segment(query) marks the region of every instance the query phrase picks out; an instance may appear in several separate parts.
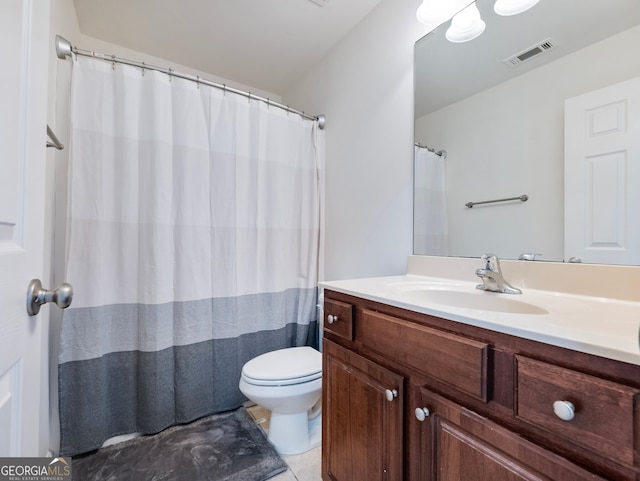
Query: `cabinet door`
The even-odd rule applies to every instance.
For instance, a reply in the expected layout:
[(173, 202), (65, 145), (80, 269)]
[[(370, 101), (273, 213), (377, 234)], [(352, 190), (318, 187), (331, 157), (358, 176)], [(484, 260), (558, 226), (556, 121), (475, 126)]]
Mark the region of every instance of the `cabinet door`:
[(323, 345), (323, 479), (335, 481), (377, 480), (398, 481), (403, 478), (403, 390), (404, 378), (325, 339)]
[[(420, 432), (421, 467), (419, 475), (421, 481), (518, 481), (523, 480), (604, 481), (604, 479), (586, 471), (565, 459), (546, 450), (522, 438), (516, 434), (444, 398), (421, 388), (417, 396), (418, 404), (417, 408), (427, 408), (428, 412)], [(414, 418), (415, 423), (421, 422)]]

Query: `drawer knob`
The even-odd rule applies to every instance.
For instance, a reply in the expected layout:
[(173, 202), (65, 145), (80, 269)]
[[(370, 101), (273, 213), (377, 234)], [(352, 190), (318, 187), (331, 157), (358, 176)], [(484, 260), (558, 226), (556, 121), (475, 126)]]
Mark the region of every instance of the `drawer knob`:
[(333, 315), (329, 314), (327, 317), (327, 320), (329, 324), (333, 324), (334, 322), (338, 321), (338, 317), (337, 315)]
[(398, 394), (397, 390), (393, 389), (394, 390), (386, 389), (385, 392), (385, 396), (388, 402), (389, 401), (390, 402), (397, 398)]
[(430, 415), (430, 410), (426, 407), (422, 407), (424, 408), (416, 408), (414, 412), (416, 418), (421, 422), (425, 421), (428, 416)]
[(555, 401), (553, 404), (553, 409), (556, 416), (561, 419), (565, 421), (570, 421), (574, 418), (575, 414), (575, 408), (574, 404), (569, 401), (563, 401)]

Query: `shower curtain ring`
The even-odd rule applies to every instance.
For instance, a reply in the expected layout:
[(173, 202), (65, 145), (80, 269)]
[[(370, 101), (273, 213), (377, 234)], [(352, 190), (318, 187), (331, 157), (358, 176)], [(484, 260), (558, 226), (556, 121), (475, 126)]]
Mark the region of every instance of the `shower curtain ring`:
[(113, 55), (111, 56), (112, 60), (112, 70), (115, 70), (116, 64), (116, 59), (115, 55)]
[(142, 62), (142, 66), (141, 73), (143, 77), (145, 74), (145, 62)]

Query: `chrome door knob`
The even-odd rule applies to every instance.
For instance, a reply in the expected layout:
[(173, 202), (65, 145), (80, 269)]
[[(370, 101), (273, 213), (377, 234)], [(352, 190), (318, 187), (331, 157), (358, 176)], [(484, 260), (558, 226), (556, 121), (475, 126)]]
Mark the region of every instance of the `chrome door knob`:
[(421, 422), (425, 421), (428, 416), (430, 415), (430, 410), (426, 407), (422, 407), (424, 408), (416, 408), (414, 412), (416, 418)]
[(554, 414), (559, 418), (564, 421), (570, 421), (574, 418), (575, 414), (575, 408), (574, 404), (569, 401), (560, 400), (554, 402), (553, 405)]
[(27, 311), (30, 316), (36, 316), (39, 312), (40, 306), (48, 302), (53, 302), (59, 307), (63, 309), (67, 308), (71, 304), (73, 297), (73, 289), (71, 285), (67, 283), (62, 284), (53, 290), (49, 290), (43, 289), (40, 279), (33, 279), (28, 286), (26, 302)]
[(327, 316), (327, 320), (329, 324), (333, 324), (334, 322), (338, 321), (338, 317), (337, 315), (335, 316), (330, 314)]
[(393, 389), (394, 390), (386, 389), (385, 392), (385, 396), (388, 402), (389, 401), (390, 402), (397, 398), (398, 394), (397, 390)]

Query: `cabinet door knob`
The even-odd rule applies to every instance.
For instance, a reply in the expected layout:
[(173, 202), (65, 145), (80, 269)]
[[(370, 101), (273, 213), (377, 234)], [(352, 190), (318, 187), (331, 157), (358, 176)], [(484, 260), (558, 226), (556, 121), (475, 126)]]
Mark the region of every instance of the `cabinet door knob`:
[(392, 401), (396, 398), (397, 398), (398, 394), (397, 390), (393, 389), (394, 390), (386, 389), (385, 392), (385, 396), (387, 400), (391, 402)]
[(338, 321), (338, 317), (337, 315), (333, 315), (329, 314), (327, 317), (327, 320), (329, 324), (333, 324), (334, 322)]
[(416, 408), (414, 412), (416, 418), (421, 422), (425, 421), (428, 416), (430, 415), (430, 410), (426, 407), (422, 407), (424, 408)]
[(564, 400), (560, 400), (553, 403), (553, 409), (556, 416), (561, 419), (565, 421), (570, 421), (574, 418), (575, 414), (575, 408), (574, 404), (569, 401)]

